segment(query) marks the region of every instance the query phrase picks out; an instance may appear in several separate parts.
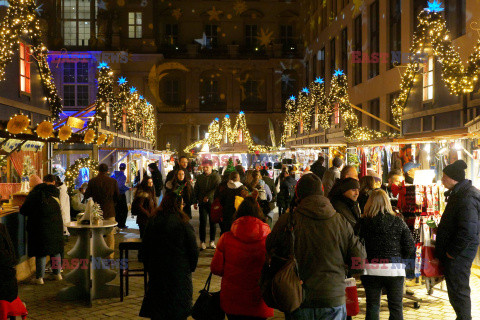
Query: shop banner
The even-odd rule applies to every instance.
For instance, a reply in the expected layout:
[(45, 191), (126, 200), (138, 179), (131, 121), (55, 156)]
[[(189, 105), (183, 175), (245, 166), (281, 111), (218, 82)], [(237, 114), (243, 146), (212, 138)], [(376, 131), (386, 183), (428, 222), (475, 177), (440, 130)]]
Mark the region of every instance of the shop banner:
[[(24, 151), (32, 151), (36, 152), (43, 148), (44, 144), (43, 142), (31, 141), (27, 141), (26, 143), (22, 145), (21, 150)], [(22, 140), (14, 139), (9, 139), (7, 142), (2, 145), (2, 149), (5, 151), (9, 153), (13, 151), (16, 148), (23, 142)]]

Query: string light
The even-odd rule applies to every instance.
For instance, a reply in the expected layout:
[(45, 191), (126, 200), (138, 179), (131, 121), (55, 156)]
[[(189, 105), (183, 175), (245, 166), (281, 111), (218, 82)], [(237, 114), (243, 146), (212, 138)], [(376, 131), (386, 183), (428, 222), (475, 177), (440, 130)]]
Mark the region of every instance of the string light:
[(64, 182), (67, 187), (68, 193), (71, 195), (73, 195), (75, 184), (76, 179), (77, 179), (82, 168), (87, 168), (91, 171), (90, 174), (91, 177), (96, 176), (98, 173), (97, 169), (98, 165), (98, 162), (88, 157), (84, 158), (76, 159), (74, 163), (65, 171), (65, 178)]

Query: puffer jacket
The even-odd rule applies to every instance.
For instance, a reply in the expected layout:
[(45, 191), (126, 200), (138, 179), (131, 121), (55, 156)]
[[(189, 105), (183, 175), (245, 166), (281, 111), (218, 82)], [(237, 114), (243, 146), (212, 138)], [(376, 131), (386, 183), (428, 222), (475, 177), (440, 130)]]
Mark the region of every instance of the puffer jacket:
[(387, 259), (390, 263), (398, 258), (406, 259), (411, 257), (414, 252), (415, 247), (412, 235), (406, 223), (399, 217), (386, 213), (379, 212), (374, 218), (362, 218), (359, 224), (360, 238), (364, 240), (367, 254), (368, 261), (372, 261), (372, 259)]
[[(301, 200), (293, 214), (293, 218), (295, 238), (295, 255), (299, 265), (300, 277), (304, 283), (305, 293), (305, 300), (302, 306), (308, 308), (328, 308), (335, 307), (345, 304), (345, 280), (346, 272), (345, 265), (352, 265), (352, 258), (359, 258), (364, 259), (366, 255), (364, 247), (354, 234), (351, 226), (340, 214), (336, 212), (327, 198), (319, 195), (311, 195)], [(291, 252), (291, 237), (285, 232), (291, 214), (284, 214), (279, 219), (272, 232), (267, 239), (266, 244), (267, 251), (285, 257)]]
[(442, 260), (448, 259), (447, 253), (454, 258), (460, 255), (473, 261), (476, 255), (480, 240), (480, 191), (472, 185), (471, 180), (463, 180), (456, 185), (452, 190), (446, 192), (447, 200), (447, 205), (441, 219), (438, 229), (436, 241), (436, 257)]
[(265, 261), (265, 241), (270, 231), (269, 225), (254, 217), (249, 216), (245, 216), (236, 220), (233, 224), (231, 230), (222, 235), (217, 245), (217, 248), (211, 263), (211, 272), (222, 277), (220, 296), (221, 307), (228, 314), (250, 316), (262, 318), (273, 317), (273, 309), (268, 307), (262, 299), (259, 283), (262, 268)]

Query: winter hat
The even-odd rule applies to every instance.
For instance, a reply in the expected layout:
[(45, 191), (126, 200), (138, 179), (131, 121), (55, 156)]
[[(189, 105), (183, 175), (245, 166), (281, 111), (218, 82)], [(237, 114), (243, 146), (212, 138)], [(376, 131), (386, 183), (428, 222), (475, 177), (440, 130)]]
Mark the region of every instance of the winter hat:
[(360, 189), (360, 185), (358, 180), (353, 178), (346, 178), (341, 180), (340, 180), (338, 189), (341, 194), (342, 194), (347, 191), (353, 189)]
[(447, 166), (443, 169), (443, 173), (445, 174), (452, 179), (458, 182), (465, 180), (465, 169), (467, 169), (467, 164), (462, 160), (458, 160), (454, 162), (454, 163)]
[(323, 195), (321, 180), (317, 175), (313, 174), (306, 174), (301, 177), (298, 182), (296, 186), (296, 194), (297, 198), (302, 199), (307, 197), (311, 195)]
[(332, 164), (333, 166), (338, 168), (342, 166), (343, 162), (341, 158), (337, 157), (336, 157), (332, 160)]

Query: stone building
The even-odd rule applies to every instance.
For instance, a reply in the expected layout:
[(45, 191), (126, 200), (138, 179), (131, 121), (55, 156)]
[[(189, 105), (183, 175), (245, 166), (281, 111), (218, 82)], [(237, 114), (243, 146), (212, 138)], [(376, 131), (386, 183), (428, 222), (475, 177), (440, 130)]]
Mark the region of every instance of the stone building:
[[(100, 61), (108, 62), (116, 73), (126, 76), (130, 84), (138, 89), (158, 109), (158, 149), (165, 149), (168, 142), (172, 149), (181, 150), (190, 143), (203, 138), (211, 121), (228, 113), (245, 111), (254, 142), (262, 144), (271, 144), (268, 124), (270, 119), (279, 138), (283, 118), (282, 109), (286, 97), (297, 92), (304, 78), (303, 43), (300, 39), (299, 3), (294, 1), (263, 0), (259, 1), (212, 1), (92, 0), (56, 0), (44, 2), (42, 15), (48, 26), (49, 49), (53, 50), (56, 56), (52, 68), (56, 76), (59, 91), (65, 102), (65, 108), (78, 109), (94, 101), (96, 88), (91, 80)], [(72, 82), (65, 77), (65, 67), (76, 74), (84, 72), (89, 81), (84, 83)]]

